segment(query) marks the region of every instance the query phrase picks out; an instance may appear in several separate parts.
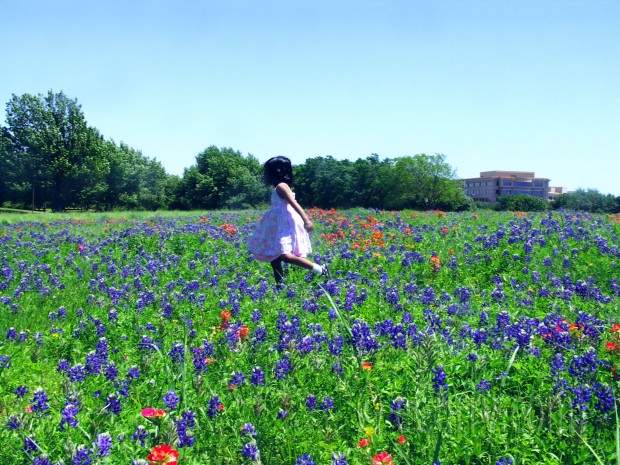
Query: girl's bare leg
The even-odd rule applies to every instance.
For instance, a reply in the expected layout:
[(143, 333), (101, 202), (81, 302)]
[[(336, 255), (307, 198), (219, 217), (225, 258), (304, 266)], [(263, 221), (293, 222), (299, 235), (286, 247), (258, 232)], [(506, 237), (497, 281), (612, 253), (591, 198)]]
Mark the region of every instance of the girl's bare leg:
[(282, 254), (278, 259), (287, 263), (297, 265), (302, 267), (308, 269), (312, 270), (314, 263), (310, 261), (305, 258), (299, 257), (292, 254)]
[(280, 257), (269, 263), (272, 265), (273, 273), (276, 283), (278, 284), (282, 283), (283, 279), (282, 259)]

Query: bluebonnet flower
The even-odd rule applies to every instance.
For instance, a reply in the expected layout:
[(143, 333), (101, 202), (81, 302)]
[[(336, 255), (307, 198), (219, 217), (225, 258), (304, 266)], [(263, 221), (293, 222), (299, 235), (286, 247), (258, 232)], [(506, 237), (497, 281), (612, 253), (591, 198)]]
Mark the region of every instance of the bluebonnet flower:
[(594, 408), (604, 414), (614, 411), (614, 406), (615, 400), (612, 388), (606, 384), (602, 384), (597, 382), (593, 386), (597, 401)]
[(20, 427), (21, 423), (18, 417), (16, 416), (8, 416), (5, 425), (9, 430), (14, 430)]
[(78, 421), (75, 417), (79, 412), (78, 408), (73, 403), (67, 403), (64, 407), (61, 413), (61, 420), (58, 426), (60, 431), (65, 431), (65, 424), (72, 426), (74, 428), (78, 428)]
[(6, 339), (9, 340), (16, 340), (17, 334), (16, 329), (13, 327), (11, 327), (7, 330), (6, 335)]
[(134, 433), (131, 437), (131, 440), (135, 441), (139, 441), (141, 445), (141, 447), (145, 447), (145, 441), (148, 436), (148, 432), (144, 426), (142, 425), (138, 425), (135, 432)]
[(300, 457), (299, 457), (295, 463), (295, 465), (316, 465), (312, 458), (310, 454), (304, 454)]
[(21, 385), (17, 388), (15, 389), (14, 394), (19, 398), (24, 398), (25, 396), (29, 391), (26, 386), (22, 385)]
[(41, 455), (43, 456), (33, 458), (33, 465), (52, 465), (51, 460), (50, 462), (49, 456), (45, 455)]
[(112, 439), (108, 431), (100, 434), (99, 433), (96, 439), (92, 444), (93, 446), (93, 450), (97, 457), (105, 457), (110, 455), (110, 450), (112, 446)]
[(110, 413), (118, 415), (122, 410), (122, 406), (118, 397), (115, 393), (106, 397), (106, 406), (104, 407), (106, 414), (110, 414)]
[(35, 441), (34, 435), (31, 434), (24, 437), (23, 447), (20, 449), (24, 452), (29, 455), (34, 452), (36, 452), (40, 448), (39, 444)]
[(131, 366), (128, 372), (128, 378), (133, 379), (138, 379), (140, 375), (140, 371), (138, 367), (134, 366)]
[(218, 413), (222, 411), (224, 407), (221, 401), (220, 400), (219, 396), (215, 395), (213, 395), (208, 402), (208, 409), (207, 413), (210, 418), (214, 418)]
[(495, 465), (511, 465), (514, 463), (512, 459), (508, 457), (502, 457), (500, 458), (499, 458)]
[(289, 373), (293, 371), (293, 367), (290, 362), (290, 356), (287, 354), (277, 361), (276, 361), (274, 369), (275, 373), (275, 379), (285, 379)]
[(317, 397), (313, 395), (310, 394), (306, 396), (306, 406), (308, 411), (310, 412), (316, 409), (317, 407)]
[(438, 365), (437, 367), (431, 370), (433, 374), (433, 386), (434, 390), (438, 393), (442, 391), (442, 390), (447, 391), (448, 387), (446, 383), (446, 379), (447, 377), (445, 372), (442, 366)]
[(332, 373), (334, 373), (340, 376), (342, 376), (343, 372), (343, 369), (340, 363), (337, 363), (333, 365), (331, 369)]
[(70, 382), (75, 382), (82, 383), (85, 379), (87, 375), (84, 365), (80, 364), (76, 364), (75, 366), (66, 371), (68, 377)]
[(185, 349), (184, 345), (177, 341), (175, 341), (171, 349), (168, 354), (172, 359), (174, 363), (182, 363), (184, 360), (185, 353)]
[(115, 363), (112, 362), (107, 365), (105, 372), (105, 376), (108, 380), (113, 381), (118, 377), (118, 370), (116, 367)]
[(596, 375), (597, 369), (602, 363), (598, 358), (594, 348), (590, 347), (581, 355), (575, 355), (569, 365), (568, 371), (572, 377), (576, 380), (584, 382), (592, 382)]
[(324, 397), (321, 405), (321, 409), (324, 411), (333, 410), (334, 408), (334, 401), (332, 398), (328, 397)]
[(0, 354), (0, 369), (7, 369), (11, 367), (12, 365), (12, 360), (10, 355), (3, 356), (5, 355)]
[(194, 437), (188, 433), (189, 429), (195, 429), (195, 414), (191, 411), (187, 410), (189, 411), (183, 412), (182, 417), (177, 422), (177, 431), (179, 440), (178, 445), (180, 447), (192, 447), (194, 444)]
[(473, 353), (468, 354), (468, 355), (466, 358), (466, 360), (471, 362), (475, 362), (478, 360), (478, 356), (477, 354), (472, 352)]
[(256, 443), (253, 441), (248, 443), (244, 444), (242, 451), (242, 455), (243, 457), (256, 462), (260, 460), (260, 453)]
[(229, 384), (229, 388), (234, 388), (239, 386), (245, 383), (246, 377), (241, 371), (236, 371), (232, 376), (230, 381)]
[(173, 390), (169, 390), (164, 396), (162, 399), (163, 401), (170, 410), (175, 410), (177, 407), (180, 399), (177, 395)]
[(243, 436), (244, 436), (248, 435), (252, 437), (256, 437), (257, 433), (255, 428), (253, 424), (249, 422), (245, 423), (241, 429), (241, 432)]
[(476, 387), (477, 391), (483, 393), (481, 392), (486, 392), (490, 390), (491, 386), (491, 382), (485, 379), (483, 379)]
[(276, 418), (280, 420), (283, 420), (287, 418), (289, 413), (288, 410), (280, 409), (279, 409), (277, 413)]
[(85, 445), (78, 445), (76, 449), (75, 453), (73, 457), (73, 465), (89, 465), (92, 463), (91, 452)]
[(252, 372), (250, 378), (250, 382), (252, 386), (264, 386), (265, 384), (264, 373), (261, 367), (257, 366), (252, 369)]
[(49, 405), (47, 404), (48, 398), (45, 392), (41, 386), (34, 391), (33, 396), (30, 400), (32, 404), (32, 412), (39, 412), (43, 413), (49, 409)]
[(345, 453), (337, 452), (331, 456), (332, 461), (332, 465), (348, 465), (348, 464)]
[(375, 351), (380, 347), (368, 324), (364, 321), (356, 318), (351, 328), (354, 347), (358, 350), (360, 354), (367, 354)]
[[(86, 355), (85, 360), (85, 370), (87, 374), (92, 375), (96, 375), (100, 373), (103, 365), (102, 359), (94, 352), (91, 352)], [(106, 362), (107, 364), (107, 359)]]

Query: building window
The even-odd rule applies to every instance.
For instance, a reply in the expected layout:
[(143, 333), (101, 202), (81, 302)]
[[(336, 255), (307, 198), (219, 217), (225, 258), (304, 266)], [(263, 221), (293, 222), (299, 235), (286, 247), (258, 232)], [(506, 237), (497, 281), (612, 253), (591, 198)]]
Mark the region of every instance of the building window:
[(504, 186), (512, 186), (512, 182), (510, 181), (503, 181), (502, 184)]

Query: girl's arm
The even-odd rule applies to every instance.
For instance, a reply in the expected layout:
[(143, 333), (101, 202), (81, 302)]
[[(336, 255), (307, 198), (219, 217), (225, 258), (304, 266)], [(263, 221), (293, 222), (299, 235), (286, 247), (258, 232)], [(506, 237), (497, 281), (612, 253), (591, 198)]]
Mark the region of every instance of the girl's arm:
[(309, 232), (313, 230), (313, 223), (306, 214), (303, 209), (295, 199), (292, 192), (290, 188), (287, 184), (283, 182), (277, 185), (275, 189), (279, 197), (287, 201), (300, 216), (304, 223), (304, 228)]

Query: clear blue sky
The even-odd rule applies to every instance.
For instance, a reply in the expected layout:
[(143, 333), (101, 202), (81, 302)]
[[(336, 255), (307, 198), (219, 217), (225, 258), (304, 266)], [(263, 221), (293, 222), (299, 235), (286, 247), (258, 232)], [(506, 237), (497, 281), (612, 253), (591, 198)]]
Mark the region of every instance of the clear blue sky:
[(383, 159), (423, 153), (443, 153), (459, 177), (477, 177), (480, 171), (499, 170), (533, 171), (557, 186), (594, 189), (620, 196), (620, 26), (620, 0), (402, 0), (349, 1), (343, 0), (205, 0), (185, 1), (141, 0), (0, 0), (0, 102), (4, 106), (12, 94), (61, 92), (79, 101), (89, 125), (97, 128), (107, 139), (122, 142), (161, 162), (170, 174), (180, 174), (195, 162), (196, 155), (210, 145), (229, 147), (261, 160), (283, 153), (299, 164), (309, 157), (332, 155), (337, 159), (358, 159), (376, 153)]

